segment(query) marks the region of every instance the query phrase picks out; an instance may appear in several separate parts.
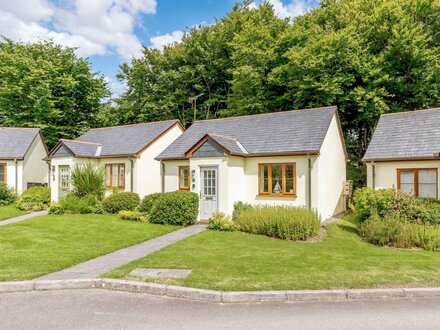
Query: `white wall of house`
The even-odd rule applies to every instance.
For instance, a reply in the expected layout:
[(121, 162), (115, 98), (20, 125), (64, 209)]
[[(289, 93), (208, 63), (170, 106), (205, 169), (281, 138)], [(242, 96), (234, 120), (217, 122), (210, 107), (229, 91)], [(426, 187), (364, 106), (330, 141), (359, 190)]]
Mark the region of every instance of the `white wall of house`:
[[(11, 188), (15, 193), (16, 191), (19, 195), (23, 192), (23, 161), (19, 160), (16, 162), (13, 160), (1, 160), (0, 158), (0, 163), (5, 164), (6, 164), (6, 183), (10, 189)], [(16, 187), (16, 182), (17, 184), (17, 190)]]
[[(410, 160), (406, 161), (380, 162), (374, 162), (375, 172), (374, 189), (393, 188), (398, 188), (397, 175), (397, 169), (405, 169), (413, 168), (417, 169), (430, 168), (435, 168), (440, 172), (440, 161), (436, 160), (428, 161), (419, 161)], [(368, 161), (367, 166), (367, 186), (373, 189), (373, 172), (372, 163)], [(437, 181), (438, 188), (437, 188), (440, 193), (440, 185)]]
[(144, 150), (136, 160), (134, 187), (134, 191), (138, 193), (141, 198), (146, 195), (162, 191), (161, 162), (154, 159), (184, 132), (179, 125), (175, 125), (171, 129), (161, 136), (153, 143), (148, 148)]
[(346, 179), (346, 162), (343, 142), (336, 117), (335, 115), (332, 120), (322, 145), (317, 163), (318, 171), (317, 184), (319, 212), (322, 219), (325, 220), (336, 214), (343, 212), (345, 209), (345, 202), (343, 194), (343, 186)]
[(48, 173), (49, 167), (45, 160), (42, 160), (47, 157), (47, 152), (43, 141), (39, 135), (31, 145), (24, 159), (23, 164), (23, 170), (22, 191), (26, 190), (28, 183), (33, 183), (48, 184)]

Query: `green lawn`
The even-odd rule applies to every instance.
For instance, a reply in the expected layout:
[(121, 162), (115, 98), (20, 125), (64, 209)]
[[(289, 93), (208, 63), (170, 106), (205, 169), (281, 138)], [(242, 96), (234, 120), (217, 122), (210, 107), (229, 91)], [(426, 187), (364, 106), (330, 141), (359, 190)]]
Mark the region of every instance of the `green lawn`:
[(96, 257), (152, 238), (173, 231), (179, 227), (132, 222), (121, 220), (115, 215), (49, 215), (18, 223), (0, 227), (0, 281), (19, 280), (30, 279), (66, 268), (70, 266)]
[(409, 287), (440, 286), (440, 253), (415, 250), (401, 250), (377, 247), (362, 241), (356, 233), (355, 226), (350, 222), (342, 220), (328, 226), (327, 237), (320, 243), (303, 243), (278, 240), (266, 237), (236, 232), (232, 233), (207, 231), (189, 238), (105, 275), (111, 277), (126, 277), (129, 271), (137, 267), (166, 268), (181, 268), (193, 270), (189, 278), (178, 280), (162, 280), (163, 283), (168, 283), (209, 289), (226, 290), (251, 290), (314, 289), (389, 287), (405, 286)]
[(27, 214), (30, 212), (20, 210), (14, 205), (9, 205), (7, 206), (0, 206), (0, 221), (8, 219), (15, 217), (21, 216), (22, 215)]

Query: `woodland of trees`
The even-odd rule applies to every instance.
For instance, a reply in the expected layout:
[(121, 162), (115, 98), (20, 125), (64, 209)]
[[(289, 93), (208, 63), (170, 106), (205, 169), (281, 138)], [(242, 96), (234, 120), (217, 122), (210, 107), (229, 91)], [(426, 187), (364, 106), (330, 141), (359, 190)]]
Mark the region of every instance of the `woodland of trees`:
[(251, 1), (238, 2), (227, 15), (211, 25), (195, 27), (187, 33), (181, 42), (167, 46), (161, 51), (144, 47), (143, 56), (121, 66), (118, 78), (125, 81), (128, 87), (123, 95), (105, 104), (99, 101), (108, 96), (108, 90), (102, 78), (91, 72), (88, 61), (76, 58), (72, 50), (47, 43), (24, 45), (7, 40), (0, 44), (0, 125), (21, 126), (41, 126), (50, 144), (62, 137), (73, 137), (91, 126), (106, 126), (178, 118), (186, 127), (192, 123), (194, 113), (187, 99), (198, 95), (196, 118), (202, 119), (334, 105), (338, 106), (351, 161), (348, 175), (358, 185), (364, 181), (363, 167), (360, 162), (380, 114), (440, 106), (440, 0), (323, 0), (316, 9), (291, 21), (278, 18), (270, 4), (264, 3), (255, 9), (250, 6)]

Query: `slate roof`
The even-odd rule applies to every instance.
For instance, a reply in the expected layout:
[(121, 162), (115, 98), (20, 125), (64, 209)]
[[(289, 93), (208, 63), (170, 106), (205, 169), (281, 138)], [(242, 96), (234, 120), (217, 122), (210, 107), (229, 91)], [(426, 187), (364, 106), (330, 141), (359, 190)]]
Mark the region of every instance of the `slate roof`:
[(380, 118), (372, 138), (362, 161), (385, 160), (425, 159), (430, 159), (439, 158), (440, 146), (440, 108), (434, 108), (432, 109), (411, 111), (382, 115)]
[[(159, 159), (185, 159), (185, 153), (204, 137), (208, 135), (234, 154), (250, 156), (277, 154), (318, 154), (333, 116), (337, 113), (337, 107), (325, 107), (321, 108), (288, 111), (209, 120), (197, 121), (191, 126), (175, 141), (156, 158)], [(243, 147), (246, 153), (238, 146), (237, 142)]]
[[(163, 133), (179, 122), (178, 120), (170, 120), (166, 121), (154, 122), (130, 125), (92, 129), (75, 140), (63, 140), (59, 142), (64, 144), (78, 157), (105, 157), (128, 156), (133, 156), (151, 143)], [(56, 149), (51, 152), (52, 155)]]
[(213, 140), (227, 151), (235, 155), (247, 155), (248, 153), (247, 151), (236, 138), (231, 137), (222, 135), (214, 134), (207, 134), (204, 136)]
[(20, 128), (0, 127), (0, 159), (24, 159), (25, 155), (35, 139), (40, 133), (40, 130), (37, 128)]

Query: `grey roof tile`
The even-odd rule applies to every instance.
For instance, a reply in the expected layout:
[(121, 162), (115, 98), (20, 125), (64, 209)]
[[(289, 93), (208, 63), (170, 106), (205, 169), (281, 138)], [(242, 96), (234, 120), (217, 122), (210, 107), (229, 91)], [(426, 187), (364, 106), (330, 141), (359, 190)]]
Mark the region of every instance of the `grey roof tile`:
[[(227, 145), (226, 138), (238, 140), (249, 155), (255, 154), (306, 153), (317, 153), (320, 149), (333, 116), (337, 111), (337, 107), (324, 107), (326, 108), (309, 109), (280, 112), (200, 121), (196, 122), (190, 127), (175, 141), (159, 155), (157, 159), (175, 159), (184, 158), (185, 153), (207, 134), (222, 140)], [(232, 149), (232, 144), (227, 146)]]
[(438, 158), (440, 150), (440, 108), (411, 111), (382, 115), (380, 118), (372, 138), (363, 159), (365, 161), (379, 160), (412, 159), (421, 159)]
[[(139, 124), (113, 127), (92, 129), (80, 137), (75, 141), (81, 141), (99, 144), (103, 147), (100, 153), (101, 157), (109, 156), (128, 155), (133, 155), (142, 150), (146, 146), (156, 139), (159, 135), (163, 133), (178, 122), (178, 120), (170, 120), (166, 121), (154, 122)], [(93, 152), (91, 147), (89, 153)]]
[(39, 133), (39, 128), (20, 128), (0, 127), (0, 159), (23, 159), (31, 145), (34, 140)]
[(100, 144), (88, 142), (71, 140), (62, 140), (63, 144), (67, 146), (67, 148), (71, 150), (76, 157), (95, 157), (100, 155), (101, 148)]

